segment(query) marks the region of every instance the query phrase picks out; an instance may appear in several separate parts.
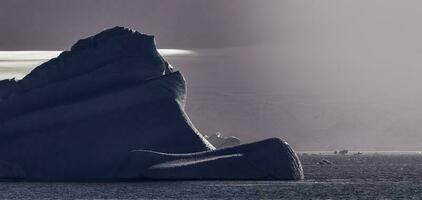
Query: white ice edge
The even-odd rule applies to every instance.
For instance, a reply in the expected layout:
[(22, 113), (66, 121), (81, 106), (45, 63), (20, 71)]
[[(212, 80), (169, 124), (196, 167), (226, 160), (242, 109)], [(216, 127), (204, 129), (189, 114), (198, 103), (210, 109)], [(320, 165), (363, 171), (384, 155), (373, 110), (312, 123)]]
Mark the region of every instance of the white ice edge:
[(166, 162), (151, 166), (150, 169), (170, 168), (172, 168), (184, 166), (193, 165), (205, 162), (213, 161), (215, 160), (228, 158), (239, 157), (243, 156), (243, 154), (227, 154), (229, 155), (210, 156), (200, 158), (196, 158), (172, 160), (173, 161)]

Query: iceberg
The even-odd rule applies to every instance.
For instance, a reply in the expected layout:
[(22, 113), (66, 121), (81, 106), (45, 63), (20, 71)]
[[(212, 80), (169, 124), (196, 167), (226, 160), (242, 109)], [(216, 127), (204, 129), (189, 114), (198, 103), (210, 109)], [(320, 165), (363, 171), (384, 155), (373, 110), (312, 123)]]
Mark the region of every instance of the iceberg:
[(80, 40), (67, 51), (37, 67), (21, 80), (10, 79), (0, 81), (0, 180), (51, 181), (80, 181), (174, 179), (221, 179), (288, 180), (303, 179), (303, 172), (300, 161), (290, 146), (281, 139), (273, 138), (257, 142), (216, 149), (194, 126), (184, 110), (186, 98), (186, 86), (184, 76), (172, 67), (159, 53), (156, 48), (154, 37), (123, 27), (115, 27), (101, 32), (96, 35)]
[(224, 136), (219, 132), (216, 133), (208, 135), (204, 135), (208, 142), (210, 142), (216, 149), (222, 148), (234, 146), (241, 144), (241, 141), (237, 138), (233, 136), (226, 137)]

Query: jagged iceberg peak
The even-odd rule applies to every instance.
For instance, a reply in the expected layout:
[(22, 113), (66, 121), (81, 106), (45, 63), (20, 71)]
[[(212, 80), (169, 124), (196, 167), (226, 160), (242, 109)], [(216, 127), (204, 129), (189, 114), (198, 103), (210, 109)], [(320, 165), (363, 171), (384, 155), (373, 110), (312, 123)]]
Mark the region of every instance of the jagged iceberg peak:
[[(101, 70), (105, 73), (114, 73), (116, 74), (128, 72), (135, 73), (138, 80), (145, 80), (157, 77), (172, 72), (172, 68), (163, 58), (159, 53), (156, 48), (154, 36), (145, 34), (123, 27), (114, 27), (103, 31), (93, 36), (80, 40), (71, 47), (70, 51), (64, 51), (59, 56), (48, 61), (37, 67), (21, 80), (17, 81), (13, 80), (5, 80), (0, 82), (0, 95), (3, 99), (12, 93), (19, 93), (59, 82), (63, 80), (67, 80), (81, 75), (92, 74), (97, 71)], [(108, 67), (111, 65), (118, 65), (118, 67)]]
[(128, 28), (116, 26), (116, 27), (105, 30), (93, 36), (80, 40), (71, 47), (71, 51), (74, 52), (82, 51), (87, 49), (104, 48), (122, 48), (118, 50), (120, 50), (125, 52), (129, 54), (150, 56), (149, 55), (158, 55), (155, 44), (154, 36), (145, 34)]

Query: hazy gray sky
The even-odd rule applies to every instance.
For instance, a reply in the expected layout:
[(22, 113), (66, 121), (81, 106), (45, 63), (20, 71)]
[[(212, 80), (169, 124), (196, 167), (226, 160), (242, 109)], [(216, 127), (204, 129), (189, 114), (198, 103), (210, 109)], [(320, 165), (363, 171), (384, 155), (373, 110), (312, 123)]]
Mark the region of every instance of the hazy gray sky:
[[(265, 3), (249, 0), (235, 0), (231, 1), (219, 0), (150, 0), (146, 1), (140, 0), (77, 0), (73, 1), (63, 0), (42, 0), (35, 2), (28, 0), (4, 0), (0, 9), (0, 28), (0, 34), (3, 39), (0, 43), (0, 49), (42, 49), (46, 50), (67, 48), (78, 38), (96, 33), (103, 28), (118, 25), (130, 27), (158, 36), (160, 45), (167, 48), (216, 47), (238, 45), (255, 43), (266, 40), (266, 36), (271, 34), (266, 28), (271, 28), (278, 20), (276, 14), (282, 11), (280, 1), (269, 1)], [(267, 16), (273, 18), (267, 20)], [(273, 3), (275, 7), (269, 5)]]
[(247, 141), (269, 137), (283, 137), (298, 150), (328, 150), (342, 148), (374, 150), (421, 150), (422, 130), (421, 88), (422, 70), (422, 1), (358, 0), (317, 0), (313, 1), (253, 0), (153, 0), (149, 1), (77, 0), (68, 1), (58, 0), (4, 0), (0, 7), (0, 50), (57, 50), (68, 49), (77, 39), (94, 34), (104, 28), (117, 25), (126, 26), (155, 35), (159, 48), (193, 49), (198, 55), (167, 58), (186, 75), (189, 89), (187, 110), (192, 120), (202, 132), (209, 133), (220, 131), (225, 135), (234, 135)]

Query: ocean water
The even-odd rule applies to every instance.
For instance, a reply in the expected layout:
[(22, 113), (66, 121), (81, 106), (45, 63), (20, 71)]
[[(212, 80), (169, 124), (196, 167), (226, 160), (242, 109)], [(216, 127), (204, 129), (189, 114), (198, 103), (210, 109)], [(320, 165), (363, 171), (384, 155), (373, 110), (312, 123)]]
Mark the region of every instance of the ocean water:
[[(305, 180), (297, 181), (164, 181), (142, 182), (94, 183), (61, 183), (23, 182), (6, 182), (0, 183), (0, 199), (422, 199), (422, 153), (365, 153), (361, 155), (337, 155), (310, 153), (300, 155), (305, 174)], [(323, 159), (329, 160), (333, 164), (317, 164)]]

